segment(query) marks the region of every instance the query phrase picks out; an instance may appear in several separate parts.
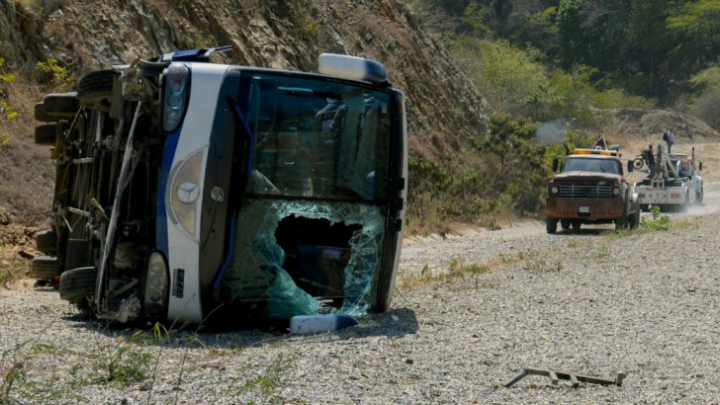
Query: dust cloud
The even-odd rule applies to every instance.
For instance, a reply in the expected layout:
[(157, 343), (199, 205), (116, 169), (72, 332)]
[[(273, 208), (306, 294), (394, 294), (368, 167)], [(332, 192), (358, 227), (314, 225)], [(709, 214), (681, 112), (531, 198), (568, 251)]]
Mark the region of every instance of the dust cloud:
[(555, 119), (557, 120), (543, 122), (536, 132), (537, 143), (541, 145), (562, 144), (566, 137), (568, 131), (566, 119)]

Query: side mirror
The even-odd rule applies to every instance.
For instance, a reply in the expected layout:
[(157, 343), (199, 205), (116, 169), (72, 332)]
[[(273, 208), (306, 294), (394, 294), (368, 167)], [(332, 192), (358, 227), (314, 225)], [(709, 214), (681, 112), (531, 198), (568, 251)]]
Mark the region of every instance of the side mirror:
[(558, 157), (554, 157), (552, 163), (552, 170), (554, 173), (558, 172), (559, 164), (559, 159)]
[(635, 170), (634, 169), (633, 161), (629, 160), (627, 162), (627, 169), (628, 173), (631, 173)]

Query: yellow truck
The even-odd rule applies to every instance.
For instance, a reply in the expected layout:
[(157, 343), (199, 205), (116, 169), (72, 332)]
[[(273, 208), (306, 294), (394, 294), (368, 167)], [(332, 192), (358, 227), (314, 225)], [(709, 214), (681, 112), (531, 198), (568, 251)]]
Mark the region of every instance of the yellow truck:
[(579, 230), (582, 224), (597, 224), (614, 223), (617, 229), (638, 227), (639, 222), (640, 208), (637, 195), (625, 180), (623, 166), (618, 151), (610, 149), (574, 149), (565, 158), (562, 165), (558, 156), (553, 160), (553, 171), (558, 173), (547, 180), (546, 219), (546, 231), (551, 234), (556, 233), (558, 221), (563, 229)]

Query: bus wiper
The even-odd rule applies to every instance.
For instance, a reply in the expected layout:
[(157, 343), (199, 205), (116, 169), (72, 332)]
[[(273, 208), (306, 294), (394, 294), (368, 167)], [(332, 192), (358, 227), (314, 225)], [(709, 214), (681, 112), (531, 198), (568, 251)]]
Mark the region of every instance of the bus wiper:
[(226, 98), (227, 101), (235, 113), (236, 117), (241, 121), (245, 134), (249, 141), (249, 150), (246, 174), (247, 179), (251, 177), (253, 163), (253, 159), (255, 152), (255, 136), (249, 125), (247, 119), (242, 111), (239, 106), (239, 104), (228, 95)]
[[(255, 147), (255, 136), (249, 126), (247, 119), (237, 103), (228, 95), (226, 100), (234, 112), (236, 116), (242, 123), (243, 131), (249, 142), (249, 149), (247, 166), (246, 171), (246, 178), (249, 179), (252, 173), (254, 151)], [(219, 289), (222, 281), (230, 265), (230, 262), (234, 254), (234, 245), (236, 221), (236, 214), (233, 214), (230, 228), (230, 238), (228, 252), (224, 260), (220, 270), (217, 274), (213, 283), (213, 294), (217, 300), (219, 296)]]
[(234, 214), (231, 221), (230, 232), (230, 240), (228, 245), (229, 247), (228, 252), (220, 270), (216, 276), (213, 285), (213, 294), (216, 300), (219, 300), (219, 291), (221, 283), (230, 265), (234, 252), (236, 220), (236, 216)]

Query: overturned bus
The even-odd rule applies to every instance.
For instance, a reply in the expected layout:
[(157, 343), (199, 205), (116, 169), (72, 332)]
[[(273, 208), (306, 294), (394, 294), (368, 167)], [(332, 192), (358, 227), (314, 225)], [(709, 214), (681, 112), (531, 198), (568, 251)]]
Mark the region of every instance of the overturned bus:
[(124, 322), (136, 319), (177, 321), (193, 324), (217, 322), (239, 326), (264, 320), (287, 320), (294, 316), (333, 313), (361, 314), (388, 310), (398, 267), (407, 188), (407, 142), (404, 94), (390, 85), (384, 66), (373, 60), (327, 53), (319, 57), (319, 74), (210, 63), (210, 55), (225, 48), (183, 51), (90, 73), (79, 81), (77, 92), (47, 95), (35, 108), (35, 118), (46, 123), (36, 129), (35, 141), (52, 145), (57, 164), (56, 185), (52, 208), (52, 229), (37, 234), (37, 246), (45, 255), (34, 258), (30, 272), (39, 278), (59, 277), (60, 297), (90, 310), (99, 318)]

